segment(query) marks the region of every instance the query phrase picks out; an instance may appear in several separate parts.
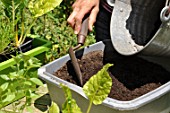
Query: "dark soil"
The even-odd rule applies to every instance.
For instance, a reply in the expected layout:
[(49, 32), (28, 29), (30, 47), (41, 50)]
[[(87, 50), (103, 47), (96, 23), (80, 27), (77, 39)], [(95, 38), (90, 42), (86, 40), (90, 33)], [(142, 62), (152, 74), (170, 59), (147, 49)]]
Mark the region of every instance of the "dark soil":
[[(158, 65), (147, 61), (141, 58), (135, 56), (127, 57), (122, 56), (118, 55), (111, 56), (112, 60), (107, 61), (107, 58), (105, 59), (102, 51), (95, 51), (85, 55), (80, 59), (79, 60), (81, 71), (83, 75), (83, 83), (85, 84), (88, 79), (99, 71), (103, 66), (105, 64), (109, 62), (114, 64), (115, 65), (110, 68), (109, 69), (109, 73), (112, 79), (113, 84), (112, 87), (109, 97), (120, 100), (124, 101), (131, 100), (149, 92), (155, 89), (164, 84), (170, 80), (170, 73), (165, 70), (165, 69)], [(76, 78), (74, 70), (72, 66), (71, 61), (68, 61), (67, 64), (57, 71), (55, 74), (58, 77), (69, 82), (79, 85), (79, 83)]]

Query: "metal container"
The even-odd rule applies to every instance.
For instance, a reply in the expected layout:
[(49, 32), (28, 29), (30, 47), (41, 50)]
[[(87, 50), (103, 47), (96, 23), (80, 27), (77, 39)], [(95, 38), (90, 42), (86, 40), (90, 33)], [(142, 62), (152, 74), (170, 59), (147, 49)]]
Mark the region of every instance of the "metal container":
[[(110, 98), (109, 97), (105, 99), (101, 105), (93, 105), (91, 111), (91, 113), (104, 113), (102, 112), (109, 113), (169, 113), (170, 111), (170, 80), (169, 82), (154, 90), (135, 99), (128, 101), (122, 101)], [(50, 95), (53, 101), (57, 103), (61, 109), (62, 104), (63, 104), (65, 99), (63, 91), (61, 87), (60, 88), (60, 83), (62, 83), (66, 85), (71, 89), (73, 97), (77, 102), (79, 106), (82, 110), (85, 113), (86, 110), (89, 102), (82, 89), (82, 88), (76, 85), (63, 80), (53, 75), (54, 71), (55, 72), (68, 62), (70, 58), (68, 54), (67, 55), (60, 58), (46, 65), (45, 65), (38, 69), (38, 73), (39, 77), (45, 81), (46, 81)], [(100, 50), (101, 50), (107, 55), (111, 57), (115, 51), (113, 48), (111, 41), (105, 41), (103, 42), (99, 42), (84, 48), (80, 50), (76, 51), (76, 56), (83, 55), (93, 51)], [(147, 58), (151, 61), (157, 61), (157, 58), (152, 59), (152, 58), (145, 57), (146, 60)], [(166, 60), (167, 65), (170, 64), (170, 60), (168, 63)]]
[(112, 14), (111, 21), (111, 30), (110, 28), (112, 42), (114, 47), (116, 51), (123, 55), (129, 56), (130, 55), (139, 54), (153, 56), (170, 57), (170, 15), (169, 13), (169, 17), (165, 18), (165, 13), (167, 9), (166, 3), (164, 3), (169, 1), (167, 0), (116, 0)]

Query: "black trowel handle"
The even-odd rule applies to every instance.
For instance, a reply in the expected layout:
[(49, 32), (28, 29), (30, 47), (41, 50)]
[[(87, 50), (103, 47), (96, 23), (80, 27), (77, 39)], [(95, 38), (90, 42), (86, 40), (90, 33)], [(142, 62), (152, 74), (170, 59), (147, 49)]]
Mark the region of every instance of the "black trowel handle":
[(87, 17), (87, 18), (83, 20), (81, 28), (77, 38), (78, 42), (78, 44), (84, 45), (83, 44), (85, 43), (86, 37), (88, 33), (88, 27), (89, 17)]

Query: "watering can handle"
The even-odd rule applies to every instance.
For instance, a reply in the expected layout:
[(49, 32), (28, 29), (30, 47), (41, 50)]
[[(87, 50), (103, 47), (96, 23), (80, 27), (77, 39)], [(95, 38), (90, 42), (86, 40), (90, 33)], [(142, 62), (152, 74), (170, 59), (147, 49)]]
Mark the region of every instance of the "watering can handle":
[(166, 0), (166, 4), (164, 8), (162, 10), (160, 14), (160, 18), (162, 22), (166, 22), (170, 20), (170, 0)]

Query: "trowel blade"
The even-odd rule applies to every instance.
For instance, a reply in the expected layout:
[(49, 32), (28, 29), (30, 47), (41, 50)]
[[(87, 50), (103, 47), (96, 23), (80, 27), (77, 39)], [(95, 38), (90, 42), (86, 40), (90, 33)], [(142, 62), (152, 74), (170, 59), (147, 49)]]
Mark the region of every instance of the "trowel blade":
[(83, 85), (82, 73), (81, 72), (80, 67), (78, 63), (78, 61), (76, 57), (72, 47), (70, 47), (69, 50), (69, 55), (71, 59), (74, 69), (76, 73), (76, 75), (79, 81), (81, 86)]

